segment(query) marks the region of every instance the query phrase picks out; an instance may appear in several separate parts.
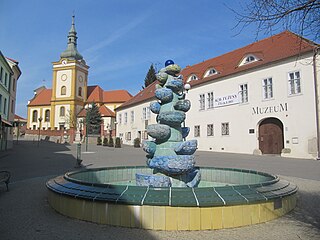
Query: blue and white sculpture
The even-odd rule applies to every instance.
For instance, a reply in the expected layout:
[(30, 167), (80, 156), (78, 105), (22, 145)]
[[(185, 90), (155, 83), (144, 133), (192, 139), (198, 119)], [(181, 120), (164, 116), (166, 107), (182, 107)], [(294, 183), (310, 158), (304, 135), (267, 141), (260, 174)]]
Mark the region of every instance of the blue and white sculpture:
[(143, 141), (143, 148), (147, 153), (147, 165), (154, 170), (152, 175), (144, 174), (136, 174), (136, 183), (140, 186), (165, 187), (196, 187), (199, 183), (201, 178), (199, 169), (195, 167), (194, 153), (197, 148), (197, 141), (193, 140), (185, 141), (190, 129), (180, 125), (185, 122), (186, 112), (190, 110), (191, 105), (190, 101), (185, 98), (182, 76), (180, 74), (181, 68), (171, 60), (167, 60), (165, 66), (165, 68), (161, 69), (157, 75), (157, 79), (160, 83), (156, 85), (155, 97), (159, 100), (150, 104), (150, 108), (153, 113), (157, 114), (157, 124), (149, 125), (147, 128), (148, 135), (155, 139), (154, 141)]

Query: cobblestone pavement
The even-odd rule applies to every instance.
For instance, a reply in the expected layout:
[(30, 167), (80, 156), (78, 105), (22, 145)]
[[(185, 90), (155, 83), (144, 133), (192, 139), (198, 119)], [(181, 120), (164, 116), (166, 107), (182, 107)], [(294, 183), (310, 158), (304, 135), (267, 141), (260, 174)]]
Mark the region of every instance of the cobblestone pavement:
[[(131, 229), (94, 224), (65, 217), (55, 212), (49, 205), (47, 201), (47, 192), (45, 184), (48, 179), (74, 169), (76, 152), (76, 146), (41, 142), (38, 148), (35, 142), (20, 141), (14, 149), (0, 154), (0, 170), (9, 170), (12, 174), (12, 182), (9, 186), (10, 191), (6, 193), (4, 185), (0, 185), (0, 240), (25, 239), (98, 239), (203, 239), (257, 239), (261, 240), (278, 239), (290, 240), (295, 239), (320, 239), (320, 162), (314, 160), (290, 159), (272, 156), (257, 156), (219, 153), (197, 152), (197, 164), (204, 166), (235, 167), (259, 170), (277, 174), (281, 177), (297, 184), (299, 188), (297, 206), (294, 211), (278, 219), (262, 224), (239, 228), (210, 231), (152, 231), (137, 229)], [(126, 146), (120, 149), (89, 145), (89, 153), (82, 153), (83, 163), (86, 167), (112, 166), (123, 165), (145, 165), (145, 155), (142, 150)]]

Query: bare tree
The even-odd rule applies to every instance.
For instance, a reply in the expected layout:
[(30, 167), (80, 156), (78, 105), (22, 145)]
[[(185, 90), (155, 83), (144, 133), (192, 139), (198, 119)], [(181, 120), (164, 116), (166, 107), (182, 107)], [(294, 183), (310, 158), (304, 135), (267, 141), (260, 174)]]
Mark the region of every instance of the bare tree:
[(236, 15), (237, 23), (236, 28), (240, 28), (240, 32), (250, 25), (255, 24), (257, 27), (256, 37), (262, 32), (266, 34), (270, 34), (281, 29), (287, 29), (309, 38), (315, 41), (318, 41), (320, 36), (320, 0), (251, 0), (247, 3), (239, 7), (243, 10), (237, 11), (229, 7)]

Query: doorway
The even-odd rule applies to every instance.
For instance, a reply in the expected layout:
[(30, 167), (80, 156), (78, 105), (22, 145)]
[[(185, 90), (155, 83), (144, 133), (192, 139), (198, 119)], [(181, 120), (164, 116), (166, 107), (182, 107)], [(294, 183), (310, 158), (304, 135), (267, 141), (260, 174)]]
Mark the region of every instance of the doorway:
[(283, 125), (282, 123), (279, 119), (275, 118), (267, 118), (262, 121), (259, 126), (259, 149), (261, 150), (262, 154), (281, 154), (281, 152), (284, 147)]

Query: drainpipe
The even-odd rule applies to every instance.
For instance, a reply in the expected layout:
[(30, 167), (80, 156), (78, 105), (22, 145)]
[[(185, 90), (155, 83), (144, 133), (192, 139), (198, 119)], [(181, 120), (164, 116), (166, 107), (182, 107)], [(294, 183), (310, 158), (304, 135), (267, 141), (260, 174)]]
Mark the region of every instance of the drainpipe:
[(316, 116), (316, 121), (317, 139), (317, 155), (316, 160), (320, 160), (320, 135), (319, 116), (319, 99), (318, 88), (317, 69), (317, 56), (319, 49), (319, 47), (315, 47), (314, 49), (313, 60), (313, 73), (314, 77), (315, 95), (315, 104), (316, 112), (315, 110)]

